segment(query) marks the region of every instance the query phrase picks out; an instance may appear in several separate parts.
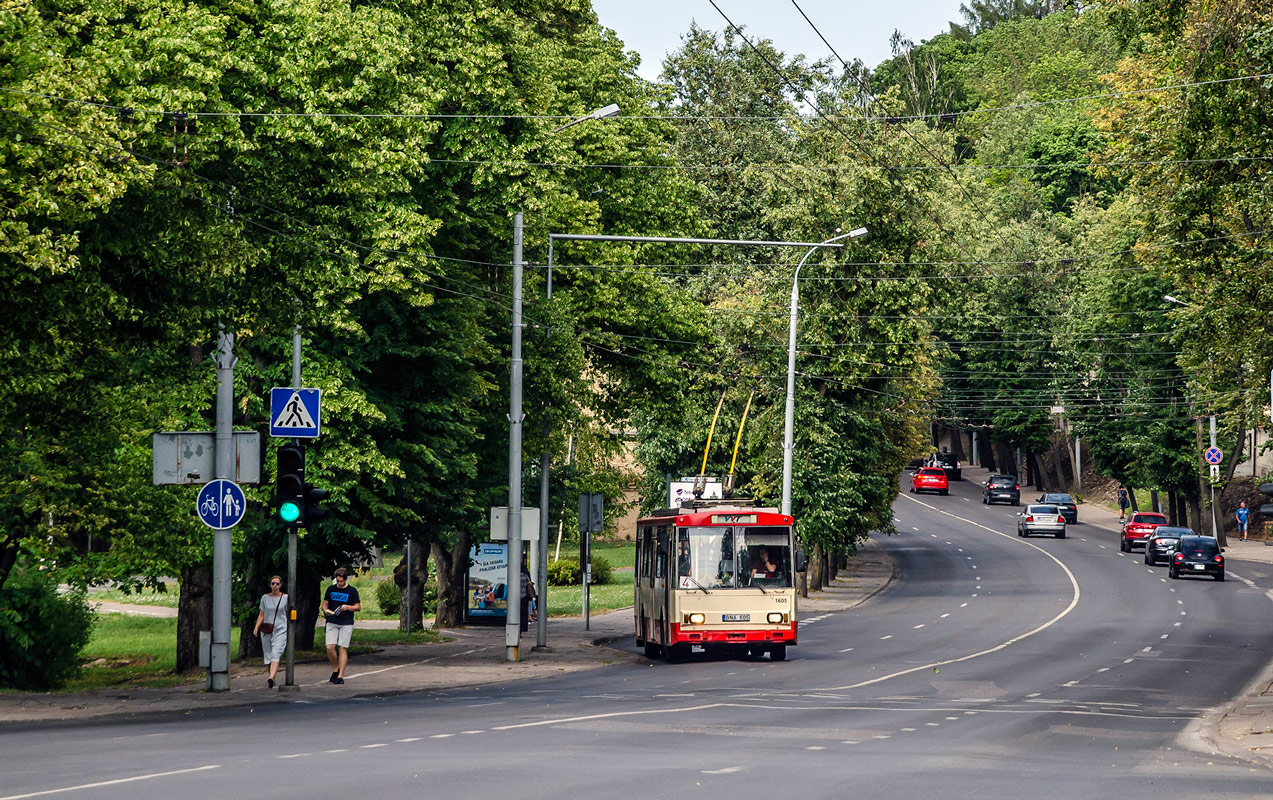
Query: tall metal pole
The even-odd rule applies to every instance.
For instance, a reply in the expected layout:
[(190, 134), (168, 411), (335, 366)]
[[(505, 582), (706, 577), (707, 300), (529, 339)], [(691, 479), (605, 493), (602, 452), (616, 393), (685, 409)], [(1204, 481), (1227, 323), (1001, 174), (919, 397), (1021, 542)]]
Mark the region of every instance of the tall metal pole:
[(857, 228), (852, 231), (832, 237), (817, 245), (812, 245), (797, 267), (793, 280), (790, 304), (787, 386), (784, 426), (783, 468), (781, 514), (791, 515), (791, 503), (794, 439), (794, 391), (797, 323), (797, 314), (799, 298), (798, 283), (800, 271), (810, 256), (820, 247), (845, 238), (854, 238), (867, 234), (867, 228)]
[(1081, 450), (1080, 437), (1076, 436), (1075, 439), (1074, 456), (1075, 462), (1075, 473), (1076, 491), (1082, 493), (1081, 464)]
[[(548, 564), (547, 557), (549, 538), (550, 472), (550, 457), (548, 440), (551, 432), (549, 416), (549, 407), (546, 403), (542, 431), (545, 442), (540, 458), (540, 521), (538, 535), (539, 542), (536, 575), (535, 579), (538, 597), (538, 612), (536, 620), (536, 641), (535, 650), (547, 650), (547, 604), (548, 600), (547, 581)], [(552, 295), (553, 242), (550, 237), (548, 252), (546, 286), (546, 299), (550, 302)], [(546, 340), (550, 335), (550, 329), (544, 333)]]
[[(287, 634), (286, 639), (286, 664), (285, 681), (280, 691), (298, 691), (299, 687), (295, 682), (294, 655), (296, 620), (296, 605), (295, 601), (297, 573), (298, 527), (292, 524), (288, 529), (287, 593), (289, 602)], [(292, 378), (293, 388), (301, 389), (301, 326), (297, 323), (294, 327), (292, 349)]]
[[(207, 680), (207, 689), (216, 692), (229, 691), (230, 636), (231, 632), (231, 577), (232, 535), (230, 529), (214, 530), (213, 557), (213, 617), (210, 665)], [(233, 335), (226, 333), (223, 322), (219, 327), (217, 368), (215, 473), (218, 479), (232, 480), (236, 479), (233, 427), (233, 376), (235, 361), (233, 353)]]
[(523, 386), (522, 333), (523, 253), (523, 214), (519, 212), (514, 217), (511, 355), (510, 398), (509, 422), (510, 428), (509, 467), (508, 561), (505, 592), (507, 613), (505, 630), (506, 648), (506, 661), (519, 662), (520, 606), (520, 567), (522, 547), (522, 400)]
[[(1211, 523), (1212, 536), (1219, 539), (1218, 526), (1218, 511), (1215, 505), (1215, 492), (1214, 481), (1209, 481), (1210, 487)], [(1215, 415), (1211, 415), (1209, 424), (1210, 436), (1210, 446), (1214, 449), (1217, 445), (1217, 421)]]

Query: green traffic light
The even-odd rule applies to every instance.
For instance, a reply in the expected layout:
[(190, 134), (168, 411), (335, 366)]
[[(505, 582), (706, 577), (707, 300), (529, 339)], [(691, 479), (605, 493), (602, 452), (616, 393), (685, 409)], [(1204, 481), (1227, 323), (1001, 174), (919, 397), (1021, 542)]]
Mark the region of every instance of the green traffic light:
[(279, 518), (286, 523), (294, 523), (301, 517), (301, 510), (298, 504), (294, 502), (285, 502), (279, 505)]

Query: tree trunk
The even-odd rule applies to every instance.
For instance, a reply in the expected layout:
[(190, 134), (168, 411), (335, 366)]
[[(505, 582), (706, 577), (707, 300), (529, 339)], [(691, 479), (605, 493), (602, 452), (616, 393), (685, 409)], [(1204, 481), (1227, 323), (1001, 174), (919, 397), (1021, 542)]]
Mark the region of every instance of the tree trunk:
[(1161, 507), (1160, 494), (1158, 489), (1151, 489), (1151, 507), (1154, 512), (1161, 513)]
[(813, 551), (809, 566), (809, 590), (814, 591), (821, 590), (823, 583), (823, 549), (819, 543), (815, 543), (813, 547)]
[(1139, 509), (1134, 488), (1129, 486), (1130, 487), (1125, 487), (1127, 490), (1131, 513), (1135, 513), (1139, 511)]
[(1187, 488), (1185, 492), (1187, 499), (1189, 514), (1189, 519), (1188, 526), (1196, 533), (1202, 533), (1202, 519), (1200, 497), (1196, 490), (1192, 486)]
[(1229, 485), (1232, 481), (1236, 468), (1242, 457), (1247, 438), (1247, 432), (1244, 426), (1237, 431), (1236, 440), (1230, 454), (1225, 454), (1228, 461), (1227, 465), (1224, 470), (1224, 485)]
[(438, 589), (437, 609), (434, 623), (436, 628), (458, 627), (463, 624), (466, 605), (465, 589), (469, 560), (470, 545), (467, 532), (461, 532), (454, 546), (448, 549), (436, 542), (430, 545), (436, 571)]
[(977, 448), (978, 456), (981, 462), (981, 466), (993, 473), (997, 472), (995, 454), (993, 445), (986, 437), (979, 435), (978, 447)]
[(1178, 526), (1177, 505), (1177, 493), (1173, 491), (1167, 491), (1167, 506), (1168, 524), (1174, 526)]
[[(408, 540), (403, 558), (395, 568), (393, 579), (400, 589), (399, 622), (399, 630), (407, 631), (409, 622), (411, 630), (423, 630), (424, 587), (428, 577), (428, 548), (420, 542)], [(410, 592), (407, 591), (408, 570), (407, 565), (409, 559), (411, 563), (410, 572)]]
[(177, 631), (176, 672), (182, 672), (199, 666), (199, 632), (212, 630), (212, 577), (210, 567), (204, 566), (183, 568), (180, 581)]
[[(269, 591), (268, 576), (261, 576), (255, 563), (249, 562), (245, 570), (244, 583), (248, 588), (249, 599), (254, 601), (250, 612), (243, 615), (240, 621), (240, 632), (238, 654), (239, 660), (263, 657), (263, 649), (260, 638), (253, 633), (259, 610), (258, 604), (261, 596)], [(286, 607), (282, 613), (286, 615)]]

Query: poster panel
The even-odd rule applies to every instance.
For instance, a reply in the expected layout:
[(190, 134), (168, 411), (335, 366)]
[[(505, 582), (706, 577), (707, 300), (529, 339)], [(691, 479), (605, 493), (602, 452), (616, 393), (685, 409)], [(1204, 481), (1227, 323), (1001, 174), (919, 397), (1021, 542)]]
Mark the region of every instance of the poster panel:
[(472, 547), (470, 551), (470, 563), (466, 583), (467, 604), (465, 618), (466, 623), (504, 625), (507, 617), (507, 568), (508, 564), (507, 543), (489, 542)]

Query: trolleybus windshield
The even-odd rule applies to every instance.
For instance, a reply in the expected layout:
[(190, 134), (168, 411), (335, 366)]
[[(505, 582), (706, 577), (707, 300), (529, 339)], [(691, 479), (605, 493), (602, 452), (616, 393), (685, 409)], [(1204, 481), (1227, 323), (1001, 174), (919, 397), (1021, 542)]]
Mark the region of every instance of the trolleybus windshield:
[(791, 587), (791, 528), (776, 526), (696, 526), (677, 529), (677, 560), (678, 587), (689, 589), (730, 589), (744, 587)]

